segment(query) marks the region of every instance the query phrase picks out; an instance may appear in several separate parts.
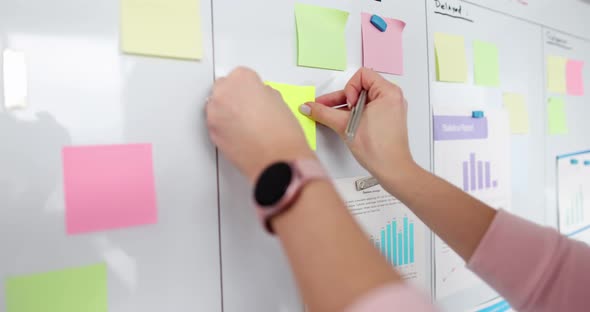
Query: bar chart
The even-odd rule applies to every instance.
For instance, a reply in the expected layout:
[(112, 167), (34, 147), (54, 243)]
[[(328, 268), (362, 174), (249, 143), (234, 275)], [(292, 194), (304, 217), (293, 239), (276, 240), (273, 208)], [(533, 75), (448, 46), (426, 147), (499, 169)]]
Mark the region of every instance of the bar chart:
[(403, 266), (415, 263), (414, 232), (414, 222), (410, 220), (406, 215), (401, 220), (394, 218), (383, 227), (377, 237), (371, 236), (371, 240), (375, 247), (380, 250), (382, 254), (386, 257), (389, 263), (394, 266)]
[(566, 218), (565, 222), (567, 226), (572, 226), (584, 223), (585, 219), (584, 206), (584, 200), (583, 187), (581, 184), (578, 189), (571, 199), (571, 203), (570, 208), (566, 210), (565, 214), (565, 218)]
[(463, 190), (467, 192), (483, 190), (494, 189), (498, 187), (498, 181), (492, 179), (492, 165), (490, 161), (485, 161), (477, 160), (476, 153), (470, 153), (469, 160), (463, 161), (462, 165), (463, 183)]

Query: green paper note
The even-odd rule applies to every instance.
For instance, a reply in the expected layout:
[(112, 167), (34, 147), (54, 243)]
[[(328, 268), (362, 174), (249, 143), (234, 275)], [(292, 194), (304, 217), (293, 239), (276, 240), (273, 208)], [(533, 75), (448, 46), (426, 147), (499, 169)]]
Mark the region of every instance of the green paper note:
[(550, 92), (564, 94), (566, 93), (566, 67), (567, 59), (563, 57), (553, 56), (549, 56), (547, 59), (547, 87)]
[(561, 98), (551, 97), (548, 102), (548, 118), (549, 134), (553, 135), (568, 134), (567, 120), (565, 110), (565, 101)]
[(485, 86), (496, 87), (500, 85), (499, 68), (499, 54), (497, 46), (491, 43), (476, 40), (473, 42), (474, 62), (474, 79), (476, 85)]
[(299, 122), (305, 134), (307, 140), (312, 150), (316, 150), (316, 122), (299, 112), (299, 106), (307, 102), (311, 102), (315, 101), (315, 86), (301, 86), (270, 82), (266, 82), (267, 85), (280, 92), (283, 98)]
[(300, 66), (339, 70), (345, 70), (347, 66), (347, 56), (344, 30), (348, 19), (349, 13), (344, 11), (305, 4), (297, 3), (295, 8), (297, 35), (298, 57), (298, 65)]
[(505, 93), (503, 96), (503, 100), (504, 106), (509, 114), (510, 126), (512, 134), (528, 134), (530, 130), (529, 117), (528, 111), (526, 103), (524, 96), (519, 94), (509, 93)]
[(59, 271), (8, 278), (5, 284), (7, 312), (82, 312), (107, 312), (107, 285), (106, 266), (102, 264), (69, 269)]
[(165, 57), (195, 60), (201, 59), (203, 55), (200, 8), (200, 0), (121, 0), (121, 47), (124, 52), (134, 54)]
[(465, 48), (464, 38), (462, 36), (452, 35), (441, 33), (435, 33), (435, 54), (437, 73), (437, 80), (444, 82), (457, 82), (462, 83), (467, 81), (467, 68)]

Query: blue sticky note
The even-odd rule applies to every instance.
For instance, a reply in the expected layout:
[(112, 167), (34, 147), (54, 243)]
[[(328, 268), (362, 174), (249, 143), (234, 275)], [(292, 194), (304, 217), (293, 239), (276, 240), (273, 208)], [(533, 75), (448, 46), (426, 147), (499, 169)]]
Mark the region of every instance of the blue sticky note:
[(371, 24), (381, 31), (381, 32), (385, 32), (385, 31), (387, 28), (387, 24), (385, 20), (379, 16), (377, 15), (372, 15), (370, 20)]

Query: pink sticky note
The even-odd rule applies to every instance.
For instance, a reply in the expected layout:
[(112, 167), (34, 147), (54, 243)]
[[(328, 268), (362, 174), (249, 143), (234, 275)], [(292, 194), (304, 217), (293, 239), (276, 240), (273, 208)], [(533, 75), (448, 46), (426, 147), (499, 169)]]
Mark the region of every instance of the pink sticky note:
[(363, 57), (363, 66), (381, 72), (399, 75), (403, 75), (403, 56), (402, 33), (405, 27), (405, 22), (399, 20), (388, 18), (383, 18), (387, 24), (386, 32), (382, 32), (372, 25), (370, 21), (372, 14), (366, 13), (361, 13), (362, 27)]
[(151, 144), (132, 144), (130, 145), (117, 145), (66, 147), (62, 150), (66, 209), (66, 225), (68, 234), (75, 234), (127, 227), (145, 224), (152, 224), (157, 222), (157, 213)]
[(568, 60), (566, 66), (567, 93), (570, 95), (580, 96), (584, 95), (583, 74), (583, 70), (584, 62), (575, 60)]

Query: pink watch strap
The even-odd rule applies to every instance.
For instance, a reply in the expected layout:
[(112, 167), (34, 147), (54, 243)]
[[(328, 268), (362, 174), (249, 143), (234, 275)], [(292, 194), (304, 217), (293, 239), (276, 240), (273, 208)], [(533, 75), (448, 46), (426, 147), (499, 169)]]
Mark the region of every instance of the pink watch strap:
[(294, 174), (293, 178), (284, 196), (277, 205), (270, 207), (258, 208), (258, 213), (262, 223), (266, 229), (270, 234), (275, 234), (270, 223), (271, 219), (289, 209), (299, 196), (304, 186), (311, 181), (321, 179), (330, 180), (328, 175), (318, 160), (314, 159), (299, 159), (290, 163)]

